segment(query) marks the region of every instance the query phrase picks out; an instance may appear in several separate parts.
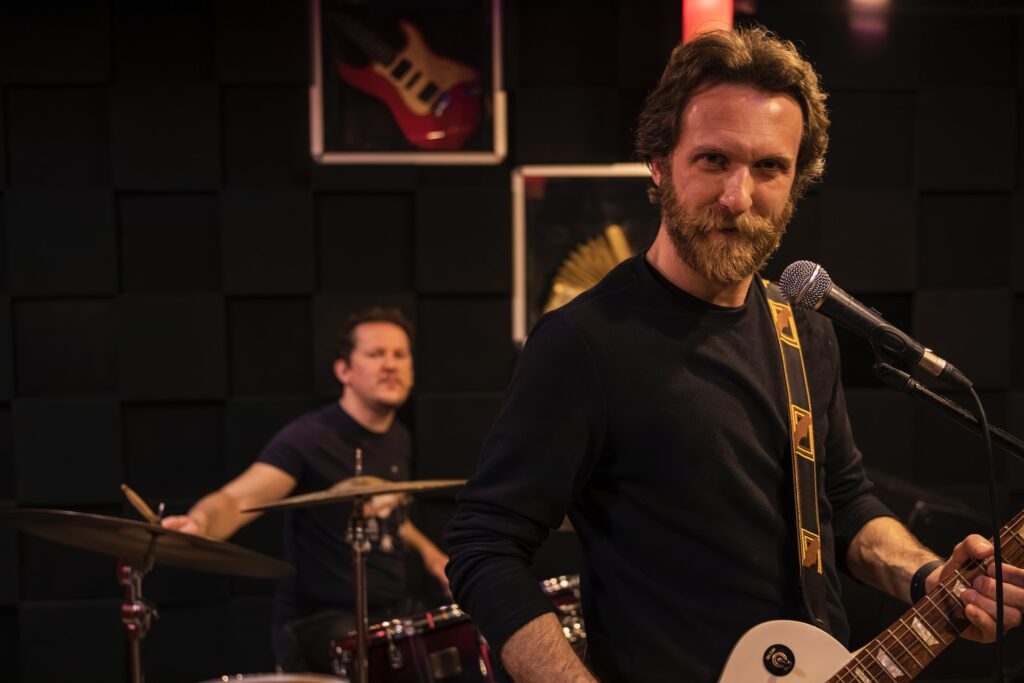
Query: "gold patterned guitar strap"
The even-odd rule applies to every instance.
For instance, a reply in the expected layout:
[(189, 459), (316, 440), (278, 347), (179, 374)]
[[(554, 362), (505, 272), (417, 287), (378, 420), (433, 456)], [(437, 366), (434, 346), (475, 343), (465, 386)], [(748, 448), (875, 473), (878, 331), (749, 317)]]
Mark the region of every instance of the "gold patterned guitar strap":
[(787, 412), (789, 421), (798, 554), (802, 590), (805, 604), (816, 625), (827, 630), (828, 626), (821, 548), (821, 539), (818, 506), (816, 459), (811, 402), (801, 345), (792, 309), (775, 284), (764, 280), (764, 286), (779, 345), (788, 398)]

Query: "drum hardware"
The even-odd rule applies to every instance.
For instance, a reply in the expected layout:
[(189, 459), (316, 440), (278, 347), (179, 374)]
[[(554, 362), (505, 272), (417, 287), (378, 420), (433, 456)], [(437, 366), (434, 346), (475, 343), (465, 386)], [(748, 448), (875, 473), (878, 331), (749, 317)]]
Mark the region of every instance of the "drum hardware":
[(163, 503), (155, 513), (128, 486), (122, 486), (122, 490), (136, 509), (146, 518), (146, 522), (87, 513), (48, 509), (16, 509), (0, 512), (0, 521), (27, 533), (79, 549), (118, 557), (116, 578), (126, 594), (120, 610), (121, 618), (128, 634), (131, 683), (143, 683), (141, 644), (158, 612), (154, 604), (144, 598), (142, 588), (143, 578), (158, 564), (209, 572), (264, 578), (278, 578), (292, 573), (293, 569), (289, 564), (230, 543), (164, 528), (159, 524), (164, 510)]
[[(376, 534), (371, 534), (370, 523), (374, 518), (365, 516), (364, 505), (372, 496), (393, 493), (412, 493), (456, 487), (464, 484), (465, 480), (390, 481), (378, 477), (362, 474), (362, 449), (356, 448), (355, 453), (355, 476), (341, 481), (325, 490), (286, 498), (268, 504), (247, 509), (241, 512), (251, 512), (315, 506), (346, 502), (352, 502), (352, 510), (347, 524), (346, 539), (352, 546), (355, 592), (356, 649), (355, 658), (355, 680), (359, 683), (368, 683), (367, 641), (369, 632), (365, 572), (366, 555), (370, 550), (372, 541), (376, 541)], [(334, 668), (339, 677), (347, 679), (348, 667), (352, 662), (340, 663), (340, 657)], [(332, 655), (338, 655), (332, 648)]]

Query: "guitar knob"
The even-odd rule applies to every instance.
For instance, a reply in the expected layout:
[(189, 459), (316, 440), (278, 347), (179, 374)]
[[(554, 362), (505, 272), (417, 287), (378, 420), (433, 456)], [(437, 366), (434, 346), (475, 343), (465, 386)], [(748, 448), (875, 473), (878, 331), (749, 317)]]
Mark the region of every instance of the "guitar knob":
[(776, 644), (769, 647), (765, 652), (763, 656), (763, 663), (768, 672), (776, 676), (784, 676), (790, 673), (793, 669), (795, 665), (795, 658), (791, 649), (781, 644)]

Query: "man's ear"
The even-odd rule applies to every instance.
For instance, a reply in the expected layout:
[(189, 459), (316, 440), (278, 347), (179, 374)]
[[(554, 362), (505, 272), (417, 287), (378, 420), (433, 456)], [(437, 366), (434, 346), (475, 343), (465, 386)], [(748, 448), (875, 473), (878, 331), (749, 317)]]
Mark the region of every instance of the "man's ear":
[(345, 359), (339, 358), (334, 361), (333, 368), (334, 374), (336, 378), (342, 385), (346, 385), (350, 369), (349, 365)]
[(655, 185), (660, 187), (662, 178), (662, 167), (663, 159), (652, 159), (650, 165), (652, 179)]

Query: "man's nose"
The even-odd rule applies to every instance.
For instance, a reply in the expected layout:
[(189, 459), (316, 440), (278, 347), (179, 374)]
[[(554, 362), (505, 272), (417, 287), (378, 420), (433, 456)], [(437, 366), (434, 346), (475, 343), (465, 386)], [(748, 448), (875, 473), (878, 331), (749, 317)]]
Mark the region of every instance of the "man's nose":
[(719, 204), (733, 214), (741, 214), (749, 210), (752, 204), (753, 179), (748, 168), (741, 166), (736, 166), (725, 176), (725, 184), (719, 199)]

